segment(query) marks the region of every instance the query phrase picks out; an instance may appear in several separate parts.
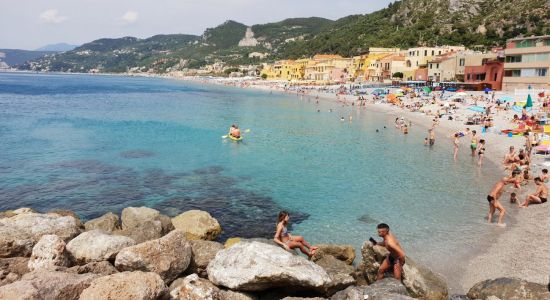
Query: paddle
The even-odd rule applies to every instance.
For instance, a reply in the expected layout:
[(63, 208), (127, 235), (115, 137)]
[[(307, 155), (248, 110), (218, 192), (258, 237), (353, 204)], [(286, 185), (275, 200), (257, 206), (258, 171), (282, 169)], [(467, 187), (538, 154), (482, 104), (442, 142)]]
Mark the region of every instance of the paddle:
[[(247, 129), (243, 131), (245, 132), (243, 133), (248, 133), (252, 130), (249, 129)], [(228, 136), (229, 135), (225, 135), (221, 136), (222, 139), (226, 139)]]

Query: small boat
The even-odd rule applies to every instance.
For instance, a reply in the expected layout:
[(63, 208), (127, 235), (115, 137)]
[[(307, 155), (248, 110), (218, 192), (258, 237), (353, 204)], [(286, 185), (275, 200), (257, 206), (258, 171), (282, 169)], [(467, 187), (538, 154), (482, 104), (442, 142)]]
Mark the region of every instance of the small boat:
[(230, 134), (228, 134), (228, 137), (232, 140), (238, 142), (243, 140), (242, 134), (239, 138), (237, 138), (235, 137)]

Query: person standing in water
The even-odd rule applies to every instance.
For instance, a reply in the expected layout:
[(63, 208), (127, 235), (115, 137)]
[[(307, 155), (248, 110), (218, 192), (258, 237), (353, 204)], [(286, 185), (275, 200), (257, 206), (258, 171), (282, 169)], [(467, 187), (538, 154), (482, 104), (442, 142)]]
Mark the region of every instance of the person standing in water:
[(377, 281), (384, 278), (384, 274), (387, 270), (391, 268), (393, 272), (395, 279), (400, 280), (402, 276), (403, 266), (405, 263), (405, 253), (396, 237), (391, 233), (388, 224), (382, 223), (377, 226), (377, 231), (379, 236), (383, 238), (383, 242), (378, 242), (371, 237), (370, 240), (373, 246), (379, 245), (385, 247), (389, 252), (388, 256), (384, 260), (380, 266), (377, 275)]
[(435, 144), (435, 132), (434, 127), (432, 127), (428, 130), (429, 136), (429, 145), (432, 146)]
[(478, 151), (478, 165), (481, 166), (482, 164), (483, 159), (485, 151), (485, 141), (484, 139), (480, 139), (479, 142), (479, 146), (480, 144)]
[(293, 236), (289, 233), (287, 228), (289, 220), (289, 213), (285, 211), (281, 211), (278, 216), (278, 220), (277, 224), (276, 231), (274, 238), (274, 242), (281, 246), (286, 250), (289, 251), (292, 249), (299, 248), (301, 252), (311, 258), (317, 249), (318, 248), (312, 246), (301, 236)]
[(456, 161), (459, 147), (459, 134), (457, 133), (454, 134), (453, 145), (453, 152), (454, 150), (453, 156), (455, 161)]
[(475, 156), (478, 143), (478, 139), (476, 130), (472, 130), (471, 145), (470, 143), (471, 152), (471, 156), (473, 157)]
[(512, 183), (519, 189), (519, 182), (514, 178), (521, 172), (514, 171), (510, 177), (505, 177), (497, 182), (493, 187), (491, 191), (487, 197), (489, 204), (488, 223), (492, 223), (493, 214), (494, 214), (496, 210), (499, 210), (499, 216), (497, 225), (503, 227), (507, 225), (503, 221), (506, 211), (506, 210), (502, 205), (499, 200), (505, 186)]

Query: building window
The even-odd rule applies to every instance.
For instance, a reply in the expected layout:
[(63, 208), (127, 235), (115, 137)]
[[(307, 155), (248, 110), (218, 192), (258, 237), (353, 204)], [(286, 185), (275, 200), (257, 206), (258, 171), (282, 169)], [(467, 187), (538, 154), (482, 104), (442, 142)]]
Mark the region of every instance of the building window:
[(424, 55), (425, 56), (429, 55), (427, 54), (428, 52), (428, 50), (425, 50)]
[(497, 79), (498, 73), (494, 73), (493, 81), (497, 81)]
[(420, 54), (419, 50), (416, 51), (416, 56), (419, 56)]
[(439, 69), (439, 63), (437, 63), (436, 66), (437, 69)]
[(482, 65), (486, 65), (489, 60), (488, 58), (483, 58), (482, 61)]
[(507, 77), (520, 77), (521, 75), (521, 71), (519, 70), (505, 70), (504, 76)]
[(467, 74), (467, 80), (469, 81), (471, 77), (470, 78), (470, 74)]
[(539, 69), (535, 69), (535, 75), (539, 77), (546, 77), (548, 72), (548, 68), (537, 68)]
[(476, 81), (484, 81), (486, 77), (486, 74), (484, 73), (480, 74), (476, 74)]
[(431, 55), (433, 56), (435, 53), (434, 49), (433, 51), (432, 49)]
[(522, 62), (522, 56), (520, 55), (515, 55), (511, 56), (506, 56), (505, 62), (508, 63), (518, 63)]
[(433, 65), (433, 64), (430, 63), (430, 69), (432, 69)]
[(441, 55), (441, 50), (439, 50), (438, 53), (438, 55)]
[(516, 43), (516, 48), (523, 48), (534, 47), (535, 45), (535, 41), (533, 40), (523, 40)]
[(549, 56), (548, 53), (539, 53), (535, 54), (525, 54), (521, 56), (521, 62), (541, 62), (548, 61)]
[(465, 66), (465, 58), (461, 58), (459, 61), (459, 66)]

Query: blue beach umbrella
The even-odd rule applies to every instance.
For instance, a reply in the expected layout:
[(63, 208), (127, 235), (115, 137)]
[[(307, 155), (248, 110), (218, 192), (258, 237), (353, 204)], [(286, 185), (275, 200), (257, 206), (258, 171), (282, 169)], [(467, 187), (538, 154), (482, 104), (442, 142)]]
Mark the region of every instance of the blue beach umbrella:
[(506, 95), (504, 95), (498, 98), (501, 102), (514, 102), (514, 100), (512, 96)]

